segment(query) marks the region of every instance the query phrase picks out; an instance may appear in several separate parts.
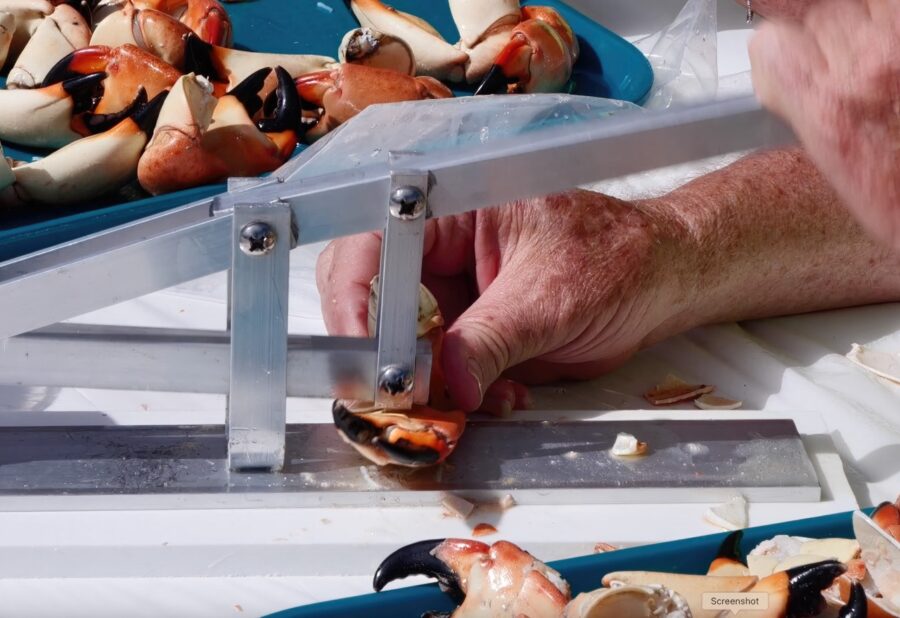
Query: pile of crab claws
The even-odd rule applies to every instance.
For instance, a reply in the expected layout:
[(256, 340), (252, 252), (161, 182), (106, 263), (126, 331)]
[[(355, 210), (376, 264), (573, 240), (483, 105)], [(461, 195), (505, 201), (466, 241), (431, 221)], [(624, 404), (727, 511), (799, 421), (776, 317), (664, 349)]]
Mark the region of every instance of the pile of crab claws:
[(373, 579), (373, 587), (376, 592), (380, 592), (386, 585), (396, 580), (401, 579), (414, 575), (423, 575), (433, 578), (438, 581), (442, 590), (450, 595), (456, 603), (461, 603), (465, 595), (462, 589), (459, 577), (450, 566), (435, 556), (435, 551), (448, 540), (436, 539), (413, 543), (396, 550), (383, 560), (376, 570)]

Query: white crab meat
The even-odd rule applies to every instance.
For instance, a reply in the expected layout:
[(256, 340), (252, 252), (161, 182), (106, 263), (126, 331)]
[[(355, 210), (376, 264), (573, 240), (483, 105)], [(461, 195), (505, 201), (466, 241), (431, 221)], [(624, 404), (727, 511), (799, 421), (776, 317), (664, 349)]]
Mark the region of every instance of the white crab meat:
[(647, 450), (647, 443), (639, 441), (636, 437), (630, 434), (622, 432), (617, 434), (616, 440), (610, 452), (615, 456), (622, 457), (628, 457), (639, 456), (645, 454)]

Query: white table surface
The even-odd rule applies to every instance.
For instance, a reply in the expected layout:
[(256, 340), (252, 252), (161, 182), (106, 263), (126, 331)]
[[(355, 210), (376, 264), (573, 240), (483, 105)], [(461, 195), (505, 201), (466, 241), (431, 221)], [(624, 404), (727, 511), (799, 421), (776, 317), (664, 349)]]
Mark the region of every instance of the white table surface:
[[(84, 616), (254, 616), (314, 601), (368, 592), (374, 566), (396, 546), (425, 538), (468, 535), (474, 522), (489, 521), (500, 529), (497, 537), (516, 541), (546, 560), (588, 553), (596, 542), (630, 545), (717, 532), (701, 517), (709, 504), (517, 507), (500, 514), (477, 514), (467, 522), (444, 516), (441, 508), (248, 509), (187, 511), (0, 512), (0, 617)], [(711, 418), (726, 415), (733, 418), (795, 418), (822, 481), (825, 498), (815, 504), (750, 504), (750, 524), (756, 525), (841, 511), (894, 498), (900, 489), (900, 387), (866, 373), (844, 358), (853, 341), (900, 353), (900, 303), (702, 328), (646, 350), (617, 372), (590, 383), (535, 389), (536, 410), (525, 415), (540, 418)], [(90, 390), (0, 387), (0, 424), (138, 424), (223, 422), (225, 398), (215, 396)], [(225, 322), (224, 277), (217, 275), (83, 316), (81, 322), (221, 329)], [(732, 413), (648, 410), (640, 395), (669, 372), (716, 385), (721, 392), (745, 401), (745, 410)], [(574, 3), (633, 40), (669, 22), (683, 3), (616, 3), (616, 12), (606, 3), (582, 0)], [(292, 254), (290, 328), (291, 332), (324, 333), (312, 274), (318, 247), (304, 247)], [(740, 10), (726, 0), (720, 1), (719, 74), (724, 90), (747, 89), (746, 30), (742, 27)], [(603, 189), (623, 197), (663, 190), (709, 166), (694, 166), (603, 184)], [(329, 422), (330, 401), (293, 399), (288, 404), (290, 422)]]

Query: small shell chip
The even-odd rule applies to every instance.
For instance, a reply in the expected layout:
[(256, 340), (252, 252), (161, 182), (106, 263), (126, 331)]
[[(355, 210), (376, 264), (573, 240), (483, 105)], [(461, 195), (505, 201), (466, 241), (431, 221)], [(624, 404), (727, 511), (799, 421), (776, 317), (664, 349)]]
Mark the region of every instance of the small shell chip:
[(486, 523), (480, 523), (475, 525), (472, 531), (472, 536), (477, 537), (489, 535), (497, 533), (497, 528), (490, 524)]
[(705, 394), (694, 400), (695, 406), (700, 409), (709, 410), (732, 410), (740, 408), (744, 402), (710, 394)]
[(634, 457), (646, 454), (648, 447), (647, 443), (639, 441), (635, 436), (627, 433), (618, 433), (615, 443), (611, 449), (611, 453), (615, 456), (620, 457)]
[(701, 395), (710, 393), (714, 390), (714, 386), (699, 384), (690, 384), (672, 375), (668, 375), (664, 381), (649, 391), (644, 395), (645, 399), (653, 405), (660, 406), (678, 403), (695, 399)]
[(854, 343), (850, 352), (846, 355), (849, 360), (875, 374), (883, 378), (894, 382), (900, 384), (900, 356), (877, 350), (864, 347), (858, 344)]
[(705, 513), (704, 517), (709, 523), (727, 530), (737, 530), (746, 528), (748, 524), (747, 501), (743, 496), (738, 495), (733, 497), (725, 503), (711, 507)]

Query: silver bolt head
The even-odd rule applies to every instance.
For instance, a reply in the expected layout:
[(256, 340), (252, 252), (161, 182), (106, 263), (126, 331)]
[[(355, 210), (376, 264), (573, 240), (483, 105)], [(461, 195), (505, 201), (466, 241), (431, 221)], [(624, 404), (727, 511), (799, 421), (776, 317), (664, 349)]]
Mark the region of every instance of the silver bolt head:
[(270, 253), (275, 247), (277, 240), (277, 233), (269, 224), (262, 222), (254, 222), (246, 225), (241, 229), (239, 242), (241, 250), (244, 254), (251, 256), (261, 256)]
[(388, 365), (381, 373), (379, 377), (379, 387), (382, 392), (392, 396), (398, 395), (410, 392), (413, 387), (413, 373), (407, 369), (398, 365)]
[(417, 218), (425, 212), (426, 198), (422, 190), (414, 186), (402, 186), (393, 190), (391, 197), (390, 211), (393, 216), (405, 220), (412, 220)]

